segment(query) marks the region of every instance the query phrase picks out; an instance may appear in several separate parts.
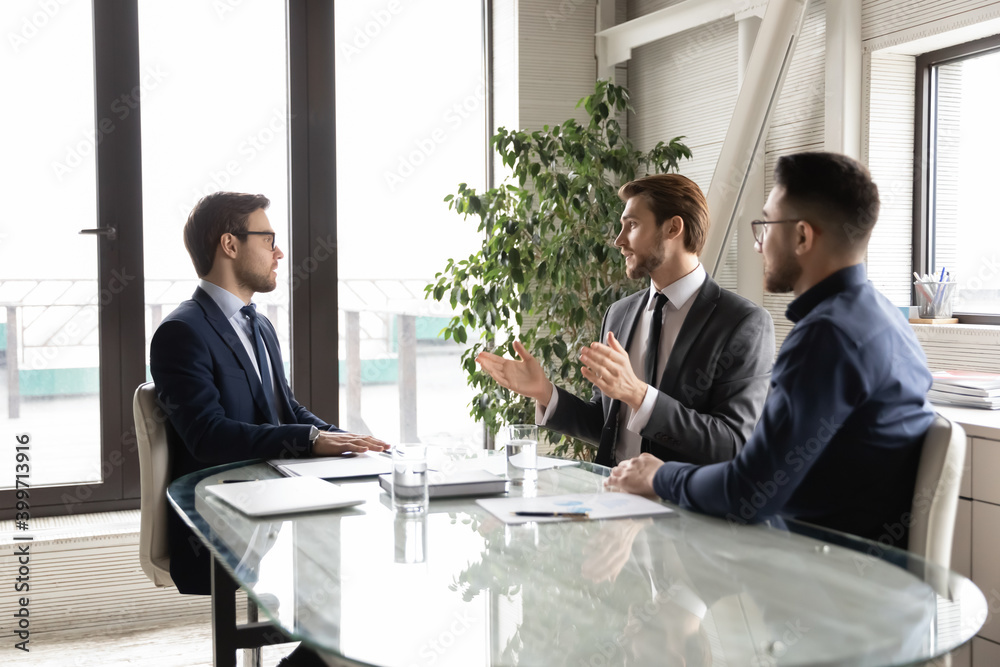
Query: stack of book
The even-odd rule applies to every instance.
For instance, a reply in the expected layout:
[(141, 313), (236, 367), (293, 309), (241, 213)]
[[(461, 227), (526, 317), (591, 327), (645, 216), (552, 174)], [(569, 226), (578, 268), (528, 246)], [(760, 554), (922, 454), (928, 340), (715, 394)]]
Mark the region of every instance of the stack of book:
[(927, 398), (932, 402), (947, 405), (990, 409), (1000, 409), (1000, 374), (971, 371), (938, 371), (932, 373), (933, 382)]

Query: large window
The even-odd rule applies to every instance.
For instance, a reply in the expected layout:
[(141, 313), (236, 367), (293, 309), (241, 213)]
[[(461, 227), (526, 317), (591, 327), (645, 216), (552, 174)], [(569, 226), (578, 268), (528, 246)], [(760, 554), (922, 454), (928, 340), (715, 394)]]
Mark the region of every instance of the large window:
[(288, 132), (285, 7), (281, 2), (248, 3), (236, 6), (193, 0), (139, 0), (140, 71), (147, 75), (148, 87), (142, 91), (142, 155), (146, 321), (147, 343), (159, 322), (182, 301), (190, 298), (198, 280), (182, 239), (182, 229), (192, 208), (203, 195), (222, 190), (264, 194), (272, 201), (267, 213), (286, 258), (279, 263), (277, 290), (255, 295), (254, 300), (275, 326), (284, 355), (286, 376), (290, 365), (289, 322)]
[(1000, 221), (995, 194), (997, 183), (996, 157), (1000, 152), (1000, 127), (994, 119), (1000, 104), (1000, 36), (920, 55), (916, 61), (918, 106), (916, 140), (918, 161), (915, 203), (914, 270), (939, 277), (944, 270), (960, 283), (955, 310), (962, 321), (1000, 323)]
[(467, 0), (444, 0), (419, 6), (381, 0), (336, 3), (337, 188), (341, 379), (341, 426), (394, 442), (415, 440), (444, 445), (481, 444), (483, 431), (470, 418), (468, 403), (473, 397), (459, 359), (464, 347), (441, 338), (440, 331), (452, 312), (437, 302), (424, 300), (424, 288), (450, 257), (466, 257), (480, 245), (476, 225), (449, 211), (442, 199), (464, 182), (481, 189), (485, 181), (485, 107), (481, 4)]
[[(6, 367), (6, 382), (0, 383), (0, 413), (6, 447), (12, 446), (14, 433), (26, 433), (34, 443), (29, 462), (31, 487), (102, 482), (99, 379), (100, 366), (98, 312), (102, 296), (97, 265), (99, 239), (78, 233), (83, 228), (97, 228), (97, 195), (94, 77), (92, 16), (88, 2), (53, 6), (56, 13), (50, 17), (32, 0), (5, 1), (0, 10), (0, 21), (8, 38), (0, 52), (0, 86), (10, 94), (9, 103), (0, 105), (0, 126), (8, 129), (4, 141), (5, 160), (0, 161), (0, 178), (5, 194), (5, 212), (0, 228), (0, 362)], [(0, 466), (0, 488), (14, 487), (14, 465)], [(105, 129), (113, 129), (117, 116), (105, 117)], [(114, 298), (109, 289), (104, 299)]]

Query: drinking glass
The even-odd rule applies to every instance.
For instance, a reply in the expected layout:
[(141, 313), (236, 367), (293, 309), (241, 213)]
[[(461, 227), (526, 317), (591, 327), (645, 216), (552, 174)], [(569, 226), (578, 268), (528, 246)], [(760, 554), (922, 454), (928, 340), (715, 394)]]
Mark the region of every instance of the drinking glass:
[(538, 428), (535, 424), (515, 424), (508, 427), (508, 438), (505, 446), (507, 463), (507, 475), (513, 485), (522, 485), (527, 481), (534, 481), (537, 477), (537, 462)]

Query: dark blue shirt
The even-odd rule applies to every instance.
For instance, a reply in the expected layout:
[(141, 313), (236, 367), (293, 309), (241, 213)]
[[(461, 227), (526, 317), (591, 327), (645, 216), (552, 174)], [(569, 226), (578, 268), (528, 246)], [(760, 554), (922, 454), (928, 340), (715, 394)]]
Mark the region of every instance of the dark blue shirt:
[(686, 508), (740, 522), (755, 522), (777, 514), (905, 547), (917, 467), (923, 436), (935, 416), (925, 396), (932, 382), (924, 354), (903, 315), (867, 279), (863, 264), (840, 270), (812, 287), (789, 305), (786, 315), (794, 324), (777, 357), (763, 413), (749, 441), (733, 461), (701, 466), (670, 461), (661, 467), (654, 478), (655, 493)]

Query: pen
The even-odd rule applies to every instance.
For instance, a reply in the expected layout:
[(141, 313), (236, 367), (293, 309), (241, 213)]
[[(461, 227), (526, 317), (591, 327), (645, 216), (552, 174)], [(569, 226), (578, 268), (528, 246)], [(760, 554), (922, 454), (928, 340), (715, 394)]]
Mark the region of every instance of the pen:
[(589, 518), (589, 512), (559, 512), (537, 511), (514, 511), (511, 515), (525, 517), (568, 517), (578, 519)]
[(220, 480), (219, 483), (222, 484), (239, 483), (246, 482), (261, 481), (257, 479), (249, 480), (251, 479), (227, 479), (225, 480)]

